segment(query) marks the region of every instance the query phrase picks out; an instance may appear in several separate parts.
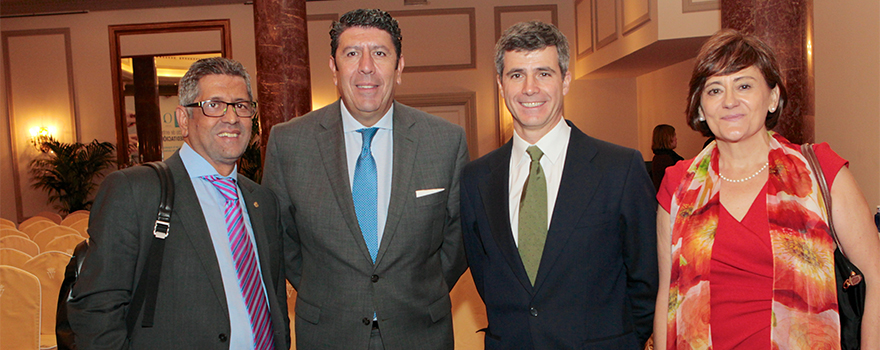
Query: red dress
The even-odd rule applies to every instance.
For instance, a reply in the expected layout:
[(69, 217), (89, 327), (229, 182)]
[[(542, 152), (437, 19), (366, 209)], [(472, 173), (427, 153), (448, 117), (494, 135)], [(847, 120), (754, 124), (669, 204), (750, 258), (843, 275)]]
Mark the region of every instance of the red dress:
[[(738, 221), (721, 205), (710, 265), (710, 323), (713, 349), (768, 349), (770, 345), (771, 308), (773, 277), (773, 262), (766, 202), (767, 188), (765, 184), (742, 220)], [(690, 158), (668, 168), (657, 196), (660, 205), (668, 212), (671, 204), (672, 196), (691, 163)], [(830, 189), (837, 173), (848, 162), (831, 150), (827, 143), (815, 144), (815, 151)]]

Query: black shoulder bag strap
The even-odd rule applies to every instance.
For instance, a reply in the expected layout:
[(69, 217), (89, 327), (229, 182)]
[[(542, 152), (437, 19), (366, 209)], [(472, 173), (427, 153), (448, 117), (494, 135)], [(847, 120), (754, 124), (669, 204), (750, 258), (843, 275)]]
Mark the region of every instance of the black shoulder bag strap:
[(149, 252), (128, 312), (126, 316), (127, 332), (129, 339), (133, 330), (142, 307), (144, 311), (142, 322), (142, 327), (152, 327), (164, 250), (165, 239), (169, 233), (171, 215), (174, 197), (174, 185), (172, 173), (165, 162), (160, 161), (143, 164), (154, 169), (158, 175), (161, 187), (160, 202), (158, 209), (157, 219), (154, 225), (153, 234), (155, 238), (150, 245)]

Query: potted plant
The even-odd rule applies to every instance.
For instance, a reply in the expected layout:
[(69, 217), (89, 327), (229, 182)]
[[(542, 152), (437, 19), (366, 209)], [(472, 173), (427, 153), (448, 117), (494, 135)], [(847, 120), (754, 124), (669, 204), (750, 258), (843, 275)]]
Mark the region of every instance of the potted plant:
[(30, 165), (30, 171), (33, 181), (32, 188), (45, 190), (49, 196), (49, 203), (58, 202), (54, 207), (64, 214), (84, 209), (89, 210), (93, 201), (88, 198), (97, 185), (94, 181), (105, 176), (104, 171), (112, 167), (114, 163), (114, 145), (108, 142), (99, 142), (95, 140), (88, 144), (78, 143), (65, 143), (50, 139), (41, 145), (45, 152), (32, 161)]

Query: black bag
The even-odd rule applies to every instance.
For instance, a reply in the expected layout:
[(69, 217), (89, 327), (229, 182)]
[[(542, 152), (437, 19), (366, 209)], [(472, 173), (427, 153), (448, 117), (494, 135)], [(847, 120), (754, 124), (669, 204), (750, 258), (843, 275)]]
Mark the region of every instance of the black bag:
[(816, 175), (827, 213), (829, 230), (838, 248), (834, 251), (838, 306), (841, 329), (841, 350), (860, 350), (861, 328), (861, 322), (863, 317), (866, 294), (866, 285), (863, 281), (863, 276), (861, 272), (846, 256), (842, 249), (832, 221), (831, 206), (831, 196), (822, 169), (810, 144), (802, 144), (801, 150)]
[[(170, 170), (164, 162), (153, 162), (144, 164), (154, 169), (159, 177), (161, 190), (159, 207), (156, 221), (153, 232), (155, 238), (149, 249), (147, 261), (132, 300), (130, 309), (126, 317), (126, 323), (129, 337), (134, 327), (142, 306), (144, 307), (143, 327), (152, 327), (164, 246), (164, 240), (169, 233), (170, 223), (174, 194), (173, 178)], [(74, 334), (70, 326), (67, 314), (67, 304), (71, 297), (71, 291), (78, 277), (84, 259), (88, 251), (88, 240), (84, 241), (78, 244), (66, 268), (64, 278), (59, 294), (56, 316), (56, 337), (58, 350), (77, 350)]]

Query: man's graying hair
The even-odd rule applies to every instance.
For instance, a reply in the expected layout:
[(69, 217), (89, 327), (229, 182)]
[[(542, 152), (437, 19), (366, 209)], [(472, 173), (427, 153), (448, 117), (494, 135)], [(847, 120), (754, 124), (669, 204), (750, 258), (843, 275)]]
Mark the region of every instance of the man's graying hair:
[(386, 31), (391, 37), (396, 53), (399, 62), (401, 54), (401, 43), (402, 39), (401, 32), (396, 19), (386, 12), (379, 9), (357, 9), (344, 14), (338, 21), (334, 21), (329, 32), (331, 40), (331, 57), (335, 57), (336, 52), (339, 44), (339, 36), (347, 29), (352, 27), (375, 28)]
[(199, 93), (199, 82), (204, 76), (213, 74), (222, 75), (238, 76), (243, 78), (246, 84), (249, 99), (253, 101), (253, 96), (250, 81), (250, 76), (244, 67), (238, 62), (234, 60), (221, 57), (212, 57), (199, 60), (192, 64), (187, 72), (180, 80), (178, 90), (179, 105), (187, 105), (196, 102), (195, 100)]
[(536, 21), (518, 23), (505, 30), (495, 47), (495, 59), (496, 71), (499, 76), (502, 75), (504, 67), (503, 64), (505, 53), (510, 51), (525, 52), (540, 50), (550, 46), (555, 46), (558, 54), (559, 67), (563, 76), (568, 72), (569, 62), (569, 44), (564, 34), (557, 29), (554, 25)]

